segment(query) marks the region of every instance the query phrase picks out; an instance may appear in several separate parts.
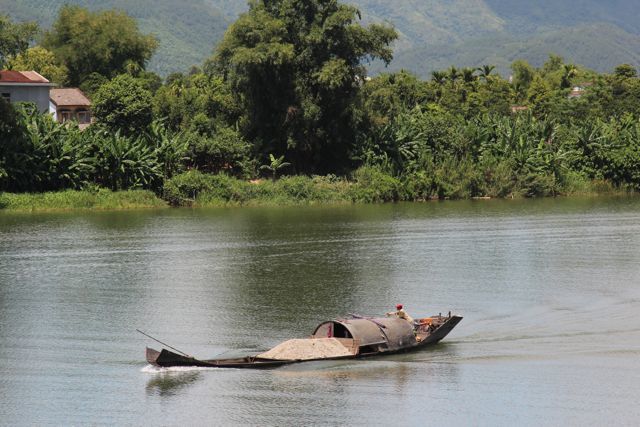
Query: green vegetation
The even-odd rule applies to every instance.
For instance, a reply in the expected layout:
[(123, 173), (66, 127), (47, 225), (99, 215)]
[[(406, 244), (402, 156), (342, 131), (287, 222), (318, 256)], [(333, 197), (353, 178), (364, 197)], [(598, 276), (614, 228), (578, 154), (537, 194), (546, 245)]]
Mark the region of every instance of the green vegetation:
[[(511, 63), (512, 81), (502, 78), (491, 63), (477, 68), (452, 66), (432, 73), (428, 81), (404, 71), (368, 78), (362, 62), (375, 59), (390, 62), (395, 31), (386, 25), (360, 25), (356, 8), (322, 0), (261, 1), (252, 2), (249, 10), (230, 27), (222, 43), (203, 67), (169, 75), (164, 81), (147, 71), (139, 50), (125, 51), (111, 65), (98, 58), (95, 68), (89, 58), (83, 66), (84, 83), (92, 89), (96, 123), (82, 132), (73, 124), (59, 124), (27, 105), (12, 106), (0, 99), (0, 191), (16, 193), (79, 190), (100, 194), (99, 187), (118, 192), (131, 189), (152, 191), (175, 206), (375, 202), (486, 197), (531, 197), (640, 190), (640, 80), (634, 65), (619, 64), (612, 73), (597, 73), (552, 54), (539, 68), (521, 59)], [(145, 40), (131, 19), (121, 14), (94, 15), (78, 8), (65, 8), (58, 19), (66, 25), (79, 17), (98, 20), (110, 15), (124, 26), (122, 32)], [(68, 64), (64, 44), (52, 50), (57, 65)], [(120, 46), (110, 37), (103, 38), (106, 48)], [(8, 56), (10, 61), (24, 56), (25, 48)], [(55, 24), (52, 36), (64, 25)]]
[(128, 74), (121, 74), (101, 85), (93, 97), (93, 104), (92, 108), (95, 118), (113, 131), (119, 131), (131, 135), (142, 129), (147, 129), (153, 118), (152, 115), (151, 94), (144, 86), (141, 81)]
[(156, 37), (142, 35), (138, 30), (136, 21), (124, 13), (115, 10), (92, 13), (86, 9), (76, 6), (65, 5), (60, 9), (58, 17), (51, 30), (45, 33), (42, 46), (53, 52), (60, 62), (65, 66), (69, 73), (68, 78), (70, 85), (75, 86), (80, 85), (90, 74), (95, 73), (111, 78), (131, 67), (142, 69), (157, 47)]
[(58, 192), (52, 192), (33, 194), (22, 194), (0, 193), (0, 210), (17, 211), (45, 211), (91, 209), (107, 210), (126, 209), (157, 208), (166, 207), (166, 203), (160, 199), (152, 191), (138, 190), (131, 190), (116, 192), (104, 189), (96, 191), (86, 191), (66, 190)]
[(68, 79), (68, 71), (66, 66), (58, 64), (54, 54), (41, 46), (35, 46), (15, 55), (7, 64), (8, 68), (15, 70), (38, 70), (39, 73), (50, 81), (59, 85), (64, 85)]
[(15, 23), (6, 15), (0, 14), (0, 68), (4, 68), (8, 58), (16, 55), (26, 50), (38, 31), (38, 26), (34, 23)]
[(208, 72), (222, 75), (231, 87), (244, 116), (241, 121), (244, 134), (258, 145), (257, 150), (263, 154), (277, 152), (292, 160), (297, 172), (320, 173), (346, 169), (355, 138), (355, 129), (358, 119), (354, 101), (358, 93), (359, 84), (367, 74), (361, 61), (379, 59), (388, 64), (392, 58), (390, 44), (398, 36), (390, 26), (372, 24), (365, 28), (356, 22), (358, 9), (331, 1), (251, 2), (249, 11), (241, 16), (227, 31), (208, 67)]

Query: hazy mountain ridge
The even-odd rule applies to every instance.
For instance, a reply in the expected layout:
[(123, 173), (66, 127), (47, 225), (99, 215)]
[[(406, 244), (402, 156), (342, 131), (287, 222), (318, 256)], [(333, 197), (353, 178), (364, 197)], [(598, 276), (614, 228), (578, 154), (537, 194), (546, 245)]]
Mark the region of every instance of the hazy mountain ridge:
[[(400, 37), (396, 44), (396, 58), (389, 69), (405, 68), (425, 77), (433, 70), (445, 68), (452, 64), (459, 66), (473, 66), (493, 62), (504, 73), (513, 59), (523, 58), (537, 64), (551, 52), (562, 55), (569, 60), (603, 72), (624, 61), (640, 66), (640, 27), (636, 23), (640, 10), (640, 2), (633, 0), (611, 0), (604, 3), (597, 0), (539, 0), (535, 2), (513, 0), (351, 0), (362, 12), (364, 22), (390, 22), (398, 30)], [(208, 57), (230, 23), (248, 7), (245, 0), (187, 0), (177, 3), (171, 0), (0, 0), (0, 11), (20, 20), (36, 20), (45, 28), (52, 24), (60, 6), (66, 3), (77, 4), (93, 9), (121, 8), (137, 19), (143, 32), (157, 34), (161, 45), (148, 67), (164, 75), (173, 71), (184, 71)]]
[[(459, 67), (469, 66), (476, 67), (486, 64), (493, 64), (497, 66), (497, 71), (504, 75), (508, 75), (510, 65), (514, 60), (524, 58), (536, 66), (541, 66), (546, 60), (551, 52), (562, 56), (568, 61), (584, 65), (601, 72), (612, 71), (614, 66), (623, 63), (640, 64), (640, 36), (629, 33), (612, 24), (586, 24), (560, 30), (548, 31), (536, 36), (517, 38), (504, 33), (497, 33), (451, 45), (435, 45), (398, 52), (389, 70), (409, 69), (424, 77), (430, 76), (431, 71), (447, 68), (452, 65)], [(385, 71), (380, 64), (376, 64), (375, 71)]]
[(631, 33), (640, 34), (640, 28), (637, 24), (637, 18), (640, 11), (640, 4), (634, 0), (608, 0), (604, 2), (600, 0), (575, 0), (571, 1), (561, 0), (539, 0), (532, 2), (505, 0), (485, 0), (488, 6), (500, 17), (509, 23), (508, 30), (517, 32), (538, 31), (545, 28), (559, 28), (590, 23), (607, 23), (616, 25)]

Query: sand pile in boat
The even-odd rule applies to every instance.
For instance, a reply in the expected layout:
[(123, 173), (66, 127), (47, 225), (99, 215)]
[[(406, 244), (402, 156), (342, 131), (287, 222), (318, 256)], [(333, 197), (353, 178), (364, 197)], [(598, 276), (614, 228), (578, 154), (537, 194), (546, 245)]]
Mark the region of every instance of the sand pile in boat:
[(324, 338), (313, 338), (311, 339), (291, 339), (280, 344), (268, 351), (258, 355), (258, 357), (279, 360), (305, 360), (346, 356), (355, 354), (354, 340), (350, 339)]

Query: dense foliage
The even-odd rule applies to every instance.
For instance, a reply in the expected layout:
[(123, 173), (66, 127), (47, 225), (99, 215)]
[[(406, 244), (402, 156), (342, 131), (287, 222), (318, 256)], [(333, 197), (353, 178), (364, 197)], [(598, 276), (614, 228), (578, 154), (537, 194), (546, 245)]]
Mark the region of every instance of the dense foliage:
[(513, 63), (511, 80), (496, 75), (494, 65), (433, 71), (428, 81), (404, 71), (367, 78), (363, 62), (368, 58), (392, 59), (389, 44), (396, 34), (387, 26), (359, 26), (356, 9), (328, 0), (252, 1), (251, 9), (230, 28), (224, 40), (203, 68), (194, 67), (188, 72), (171, 74), (162, 82), (138, 63), (134, 52), (107, 77), (87, 62), (85, 83), (92, 88), (96, 122), (83, 132), (72, 124), (58, 124), (27, 106), (14, 107), (0, 100), (0, 191), (23, 192), (104, 187), (114, 190), (146, 188), (166, 197), (172, 204), (249, 203), (254, 200), (339, 202), (358, 201), (366, 202), (481, 197), (528, 197), (621, 190), (640, 190), (640, 81), (634, 66), (623, 63), (609, 73), (599, 74), (552, 55), (538, 68), (521, 59)]
[(37, 33), (39, 27), (34, 23), (15, 23), (6, 15), (0, 14), (0, 69), (5, 67), (7, 59), (20, 53), (26, 50)]
[(54, 53), (61, 62), (68, 70), (69, 83), (74, 86), (80, 85), (92, 72), (110, 78), (126, 70), (131, 66), (143, 68), (157, 47), (157, 41), (154, 37), (140, 34), (136, 21), (123, 12), (115, 11), (91, 12), (86, 9), (76, 6), (65, 5), (60, 10), (58, 17), (51, 30), (46, 33), (43, 40), (43, 46)]
[(389, 44), (396, 38), (396, 32), (388, 26), (373, 24), (365, 28), (357, 22), (358, 9), (329, 0), (261, 1), (250, 2), (250, 11), (244, 14), (229, 28), (210, 65), (210, 73), (218, 73), (224, 76), (244, 113), (241, 124), (247, 137), (257, 143), (257, 150), (264, 158), (268, 153), (277, 152), (294, 160), (295, 168), (302, 172), (329, 172), (344, 171), (348, 165), (359, 117), (354, 102), (367, 71), (361, 61), (379, 59), (387, 63), (393, 58)]
[[(56, 123), (49, 115), (42, 115), (29, 104), (9, 113), (16, 116), (15, 129), (0, 124), (3, 142), (0, 146), (0, 189), (15, 192), (91, 188), (97, 185), (114, 190), (133, 188), (160, 189), (163, 181), (182, 169), (182, 160), (187, 146), (165, 130), (160, 123), (152, 124), (147, 132), (134, 136), (127, 136), (99, 125), (93, 126), (82, 132), (77, 126)], [(1, 100), (2, 108), (14, 109)]]
[(34, 46), (12, 57), (8, 62), (8, 67), (14, 70), (36, 70), (44, 77), (50, 81), (59, 85), (64, 86), (68, 78), (68, 71), (66, 66), (60, 64), (53, 53), (40, 46)]

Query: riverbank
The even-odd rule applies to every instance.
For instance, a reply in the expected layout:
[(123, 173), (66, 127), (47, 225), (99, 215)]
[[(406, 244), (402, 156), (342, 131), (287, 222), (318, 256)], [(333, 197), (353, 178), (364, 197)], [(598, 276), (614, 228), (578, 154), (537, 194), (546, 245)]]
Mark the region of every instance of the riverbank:
[(283, 177), (277, 180), (261, 180), (245, 181), (222, 174), (214, 175), (191, 171), (173, 177), (165, 183), (163, 197), (172, 206), (206, 207), (225, 206), (240, 206), (342, 204), (356, 203), (421, 202), (432, 200), (493, 199), (561, 196), (625, 195), (633, 192), (631, 187), (617, 187), (607, 181), (599, 180), (592, 181), (576, 175), (562, 183), (550, 182), (542, 191), (538, 183), (522, 182), (510, 180), (478, 190), (473, 183), (458, 179), (446, 184), (438, 183), (434, 178), (420, 177), (396, 177), (385, 173), (374, 167), (364, 167), (357, 170), (350, 180), (334, 176), (295, 176)]
[(168, 207), (167, 203), (150, 191), (144, 190), (132, 190), (113, 192), (106, 189), (101, 189), (97, 191), (86, 191), (68, 190), (57, 192), (35, 193), (0, 193), (0, 210), (33, 212), (38, 211), (90, 210), (117, 210)]
[[(361, 169), (352, 180), (331, 176), (287, 176), (274, 181), (268, 179), (245, 181), (222, 174), (214, 175), (191, 171), (177, 176), (167, 181), (160, 196), (148, 190), (131, 190), (114, 192), (106, 189), (95, 191), (66, 190), (58, 192), (36, 193), (0, 193), (0, 211), (23, 211), (27, 212), (77, 210), (116, 210), (175, 207), (277, 206), (294, 205), (362, 204), (407, 201), (421, 202), (433, 200), (526, 198), (527, 193), (514, 191), (505, 194), (489, 193), (478, 196), (461, 187), (443, 195), (435, 188), (420, 188), (413, 182), (399, 179), (374, 169)], [(619, 188), (606, 181), (575, 180), (557, 187), (557, 191), (542, 196), (577, 196), (622, 195), (634, 193), (631, 188)]]

